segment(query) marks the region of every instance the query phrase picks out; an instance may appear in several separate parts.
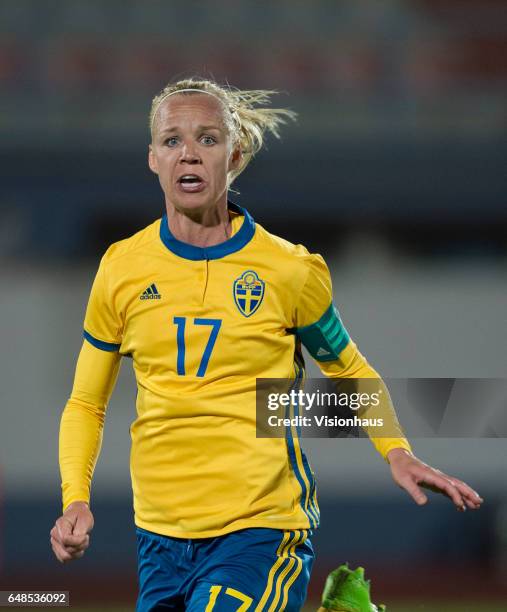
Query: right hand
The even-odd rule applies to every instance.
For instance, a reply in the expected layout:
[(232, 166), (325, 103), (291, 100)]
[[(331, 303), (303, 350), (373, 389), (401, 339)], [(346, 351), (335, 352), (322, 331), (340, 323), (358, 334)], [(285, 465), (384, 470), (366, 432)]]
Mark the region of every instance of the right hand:
[(89, 545), (89, 534), (93, 528), (94, 523), (94, 519), (87, 503), (78, 501), (68, 506), (62, 516), (58, 518), (50, 533), (51, 546), (55, 555), (60, 562), (63, 563), (82, 557)]

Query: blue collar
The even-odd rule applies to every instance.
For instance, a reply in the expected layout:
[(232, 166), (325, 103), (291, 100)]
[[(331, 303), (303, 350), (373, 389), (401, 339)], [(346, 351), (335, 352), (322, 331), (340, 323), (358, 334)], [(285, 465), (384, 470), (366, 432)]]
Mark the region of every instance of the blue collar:
[(160, 225), (160, 237), (165, 246), (172, 252), (183, 258), (194, 261), (219, 259), (240, 250), (252, 239), (255, 232), (255, 222), (247, 210), (228, 201), (228, 210), (244, 215), (244, 220), (242, 225), (238, 232), (229, 239), (219, 244), (207, 247), (200, 247), (188, 244), (175, 238), (170, 231), (166, 214), (162, 217)]

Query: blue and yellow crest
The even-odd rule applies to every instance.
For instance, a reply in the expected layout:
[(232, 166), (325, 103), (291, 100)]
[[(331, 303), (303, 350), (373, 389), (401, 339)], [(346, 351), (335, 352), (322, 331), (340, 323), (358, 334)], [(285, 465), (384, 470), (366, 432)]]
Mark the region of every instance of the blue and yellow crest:
[(245, 317), (249, 317), (255, 313), (260, 306), (264, 296), (265, 286), (265, 282), (260, 279), (255, 271), (249, 270), (244, 272), (241, 276), (234, 281), (233, 288), (234, 299), (237, 306), (240, 311)]

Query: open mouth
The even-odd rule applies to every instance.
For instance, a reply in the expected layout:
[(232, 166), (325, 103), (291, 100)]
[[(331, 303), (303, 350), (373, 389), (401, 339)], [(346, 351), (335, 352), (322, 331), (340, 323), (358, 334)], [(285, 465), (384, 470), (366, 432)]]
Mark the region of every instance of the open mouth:
[(187, 192), (198, 192), (204, 189), (205, 184), (202, 178), (198, 175), (189, 173), (182, 176), (177, 181), (179, 186), (182, 191)]

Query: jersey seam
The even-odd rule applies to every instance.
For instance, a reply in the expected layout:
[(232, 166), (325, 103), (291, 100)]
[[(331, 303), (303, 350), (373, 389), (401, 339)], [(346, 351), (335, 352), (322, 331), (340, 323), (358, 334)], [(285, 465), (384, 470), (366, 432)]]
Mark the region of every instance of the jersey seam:
[[(106, 302), (109, 308), (113, 313), (111, 294), (109, 282), (109, 277), (107, 268), (108, 262), (104, 262), (104, 281), (106, 297)], [(121, 344), (123, 340), (123, 325), (117, 330), (117, 334), (119, 342), (112, 342), (115, 344)], [(117, 312), (117, 316), (120, 316), (121, 320), (121, 316)]]
[[(135, 252), (140, 249), (149, 245), (160, 239), (158, 235), (153, 237), (145, 242), (136, 246), (129, 247), (127, 251), (114, 255), (109, 255), (105, 254), (106, 262), (104, 263), (112, 263), (117, 260), (127, 255)], [(109, 248), (110, 248), (115, 244), (119, 244), (114, 242)], [(126, 239), (126, 241), (130, 240), (132, 237)], [(158, 219), (159, 223), (162, 219)], [(152, 225), (158, 222), (156, 221)]]
[[(303, 292), (309, 279), (310, 273), (310, 266), (306, 265), (305, 264), (306, 269), (306, 273), (304, 281), (298, 293), (298, 297), (295, 304), (295, 312), (296, 310), (297, 312), (302, 296)], [(296, 317), (296, 316), (294, 316), (295, 322), (296, 324), (297, 322)], [(297, 323), (296, 325), (294, 326), (297, 330), (298, 328)], [(296, 312), (294, 314), (296, 315)]]

